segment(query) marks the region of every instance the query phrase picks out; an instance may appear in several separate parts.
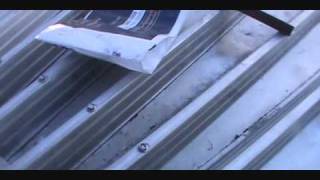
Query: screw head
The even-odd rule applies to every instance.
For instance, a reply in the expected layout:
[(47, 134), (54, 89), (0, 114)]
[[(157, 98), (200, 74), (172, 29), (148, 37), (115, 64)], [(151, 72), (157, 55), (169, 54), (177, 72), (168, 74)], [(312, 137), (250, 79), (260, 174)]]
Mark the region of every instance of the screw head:
[(142, 153), (144, 153), (148, 150), (149, 146), (149, 144), (145, 143), (141, 143), (138, 147), (138, 151)]
[(112, 51), (112, 55), (117, 57), (121, 57), (121, 53), (119, 52), (114, 51), (113, 53)]
[(44, 83), (46, 80), (47, 79), (46, 76), (42, 75), (40, 75), (38, 79), (39, 82)]
[(94, 112), (96, 108), (96, 105), (94, 104), (89, 104), (87, 107), (87, 111), (90, 112)]

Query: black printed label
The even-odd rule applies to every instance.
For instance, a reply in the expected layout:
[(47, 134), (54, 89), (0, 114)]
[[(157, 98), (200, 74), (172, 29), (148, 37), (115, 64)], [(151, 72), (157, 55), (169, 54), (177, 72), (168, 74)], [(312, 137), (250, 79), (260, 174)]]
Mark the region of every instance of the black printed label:
[(100, 31), (126, 35), (141, 38), (148, 39), (152, 39), (156, 36), (162, 34), (168, 34), (173, 27), (178, 17), (180, 10), (93, 10), (91, 11), (86, 11), (76, 18), (64, 23), (67, 25), (74, 27), (81, 27), (95, 30)]

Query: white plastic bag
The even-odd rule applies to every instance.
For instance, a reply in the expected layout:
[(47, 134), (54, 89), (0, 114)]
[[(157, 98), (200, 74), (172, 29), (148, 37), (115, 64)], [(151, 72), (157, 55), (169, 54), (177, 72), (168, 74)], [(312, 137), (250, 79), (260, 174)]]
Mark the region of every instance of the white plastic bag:
[(154, 71), (161, 61), (171, 50), (182, 30), (193, 26), (208, 19), (208, 16), (212, 18), (212, 13), (207, 13), (210, 11), (176, 10), (93, 10), (91, 11), (84, 11), (80, 16), (73, 20), (61, 24), (57, 24), (50, 26), (39, 34), (36, 39), (68, 48), (72, 49), (80, 53), (116, 64), (132, 70), (150, 74)]

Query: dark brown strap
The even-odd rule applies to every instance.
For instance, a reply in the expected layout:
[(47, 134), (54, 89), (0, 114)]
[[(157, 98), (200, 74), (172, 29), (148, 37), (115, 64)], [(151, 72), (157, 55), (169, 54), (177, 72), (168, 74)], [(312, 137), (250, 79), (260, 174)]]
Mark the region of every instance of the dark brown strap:
[(265, 24), (277, 30), (281, 33), (285, 35), (291, 35), (291, 34), (294, 29), (294, 27), (287, 23), (275, 17), (260, 10), (239, 10), (243, 13)]

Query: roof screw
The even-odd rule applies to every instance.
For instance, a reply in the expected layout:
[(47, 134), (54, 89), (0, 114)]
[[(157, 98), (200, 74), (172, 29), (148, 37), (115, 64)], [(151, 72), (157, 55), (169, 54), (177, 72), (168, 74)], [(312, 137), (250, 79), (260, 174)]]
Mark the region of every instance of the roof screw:
[(42, 75), (40, 75), (38, 79), (38, 80), (40, 83), (44, 83), (46, 80), (47, 79), (46, 76)]
[(114, 56), (121, 57), (121, 53), (119, 52), (114, 51), (112, 54)]
[(90, 113), (95, 111), (96, 109), (96, 105), (94, 104), (89, 104), (87, 107), (87, 111), (90, 112)]
[(140, 145), (139, 143), (138, 150), (139, 152), (144, 153), (148, 150), (149, 146), (149, 144), (145, 143), (141, 143)]

